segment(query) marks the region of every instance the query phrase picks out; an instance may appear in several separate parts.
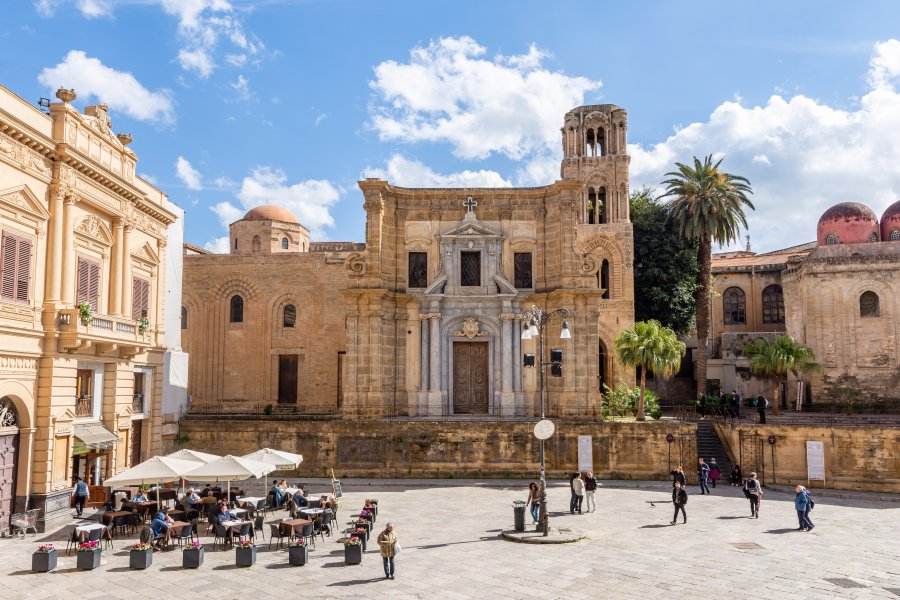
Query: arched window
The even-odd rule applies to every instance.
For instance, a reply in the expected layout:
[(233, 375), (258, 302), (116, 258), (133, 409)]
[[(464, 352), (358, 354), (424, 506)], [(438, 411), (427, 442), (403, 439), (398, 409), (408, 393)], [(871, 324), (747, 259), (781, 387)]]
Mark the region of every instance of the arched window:
[[(11, 398), (5, 396), (0, 399), (0, 427), (18, 427), (18, 417), (16, 408)], [(15, 445), (11, 449), (15, 452)], [(16, 456), (14, 452), (12, 456)]]
[(596, 152), (596, 156), (607, 156), (606, 135), (604, 127), (600, 127), (597, 131), (597, 140), (598, 152)]
[(181, 306), (181, 329), (186, 330), (188, 326), (188, 310), (185, 306)]
[(603, 259), (599, 272), (599, 287), (603, 290), (602, 299), (610, 299), (609, 265), (609, 260)]
[(828, 234), (825, 240), (825, 244), (828, 245), (833, 245), (838, 244), (838, 238), (835, 234), (831, 233), (833, 234)]
[(896, 229), (892, 231), (891, 230), (889, 237), (890, 241), (900, 241), (900, 229)]
[(294, 328), (296, 321), (296, 309), (294, 305), (290, 304), (284, 307), (283, 314), (283, 327), (288, 328)]
[(865, 291), (860, 297), (860, 317), (876, 317), (880, 316), (879, 305), (879, 298), (877, 294), (871, 291)]
[(595, 190), (592, 187), (588, 189), (588, 201), (587, 208), (588, 220), (588, 224), (597, 224), (597, 198)]
[(585, 156), (594, 156), (596, 149), (596, 143), (594, 131), (593, 129), (588, 129), (586, 133), (586, 141), (588, 148), (588, 152), (585, 152)]
[(260, 236), (256, 235), (252, 238), (252, 253), (256, 253), (260, 252), (261, 246)]
[(878, 237), (876, 232), (872, 231), (874, 232), (871, 232), (868, 238), (869, 243), (870, 242), (874, 242), (878, 241)]
[(737, 287), (729, 287), (723, 295), (723, 303), (724, 321), (726, 325), (731, 325), (746, 324), (746, 314), (745, 295), (742, 289)]
[(763, 291), (762, 297), (763, 319), (763, 324), (781, 324), (785, 323), (785, 313), (782, 286), (775, 284), (766, 287)]
[(286, 238), (282, 238), (281, 242), (281, 246), (282, 250), (288, 250), (289, 248), (289, 242), (288, 238), (284, 237)]
[(243, 321), (244, 302), (240, 295), (236, 295), (231, 298), (230, 305), (230, 322), (235, 323), (242, 323)]

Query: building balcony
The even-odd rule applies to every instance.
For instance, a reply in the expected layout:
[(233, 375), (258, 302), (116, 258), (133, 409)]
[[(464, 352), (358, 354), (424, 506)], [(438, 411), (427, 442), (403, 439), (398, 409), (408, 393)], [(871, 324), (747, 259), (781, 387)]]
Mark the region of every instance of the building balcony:
[(93, 407), (93, 396), (82, 396), (80, 397), (76, 397), (75, 410), (75, 418), (90, 418), (94, 416)]
[(95, 314), (88, 324), (82, 323), (77, 309), (60, 309), (58, 318), (59, 334), (58, 342), (60, 351), (72, 353), (78, 351), (88, 351), (98, 355), (117, 356), (129, 358), (152, 347), (152, 336), (150, 332), (141, 333), (138, 322), (123, 317)]

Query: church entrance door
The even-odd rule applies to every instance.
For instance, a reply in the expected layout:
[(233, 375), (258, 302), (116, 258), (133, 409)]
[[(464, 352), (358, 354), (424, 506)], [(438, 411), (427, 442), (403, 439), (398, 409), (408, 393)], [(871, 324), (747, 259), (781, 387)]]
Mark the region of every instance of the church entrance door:
[(488, 342), (459, 342), (453, 344), (454, 374), (453, 403), (453, 414), (488, 414)]
[(278, 404), (297, 404), (298, 367), (298, 355), (291, 355), (283, 354), (279, 356), (278, 383)]

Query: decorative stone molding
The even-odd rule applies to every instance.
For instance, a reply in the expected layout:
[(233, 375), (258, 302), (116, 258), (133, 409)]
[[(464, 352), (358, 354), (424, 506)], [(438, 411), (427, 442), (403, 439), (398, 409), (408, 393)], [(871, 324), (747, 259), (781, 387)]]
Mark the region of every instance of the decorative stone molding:
[(38, 359), (29, 357), (22, 357), (7, 355), (0, 355), (0, 375), (29, 374), (33, 374), (37, 371)]
[(347, 258), (345, 264), (348, 271), (354, 276), (361, 276), (365, 274), (367, 267), (364, 253), (351, 253)]
[(522, 320), (523, 316), (521, 314), (513, 313), (500, 313), (500, 320), (508, 320), (513, 321), (518, 320)]
[(463, 324), (461, 330), (457, 331), (452, 334), (455, 337), (465, 337), (469, 339), (473, 339), (476, 337), (482, 337), (490, 335), (486, 332), (481, 330), (477, 321), (473, 318), (468, 318)]
[(420, 315), (420, 319), (422, 320), (437, 319), (441, 319), (442, 317), (442, 313), (421, 313)]
[(590, 275), (596, 273), (599, 267), (596, 261), (592, 256), (588, 255), (583, 255), (581, 261), (579, 265), (579, 270), (581, 274), (586, 275)]

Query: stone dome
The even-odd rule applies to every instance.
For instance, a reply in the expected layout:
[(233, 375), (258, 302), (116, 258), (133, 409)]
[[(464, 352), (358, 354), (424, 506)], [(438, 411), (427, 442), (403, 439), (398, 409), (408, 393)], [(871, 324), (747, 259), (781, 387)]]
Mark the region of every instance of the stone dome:
[(879, 223), (877, 217), (873, 211), (865, 205), (854, 202), (846, 202), (837, 204), (828, 209), (819, 219), (817, 229), (817, 242), (819, 246), (837, 244), (865, 243), (879, 240)]
[(245, 214), (242, 220), (261, 220), (285, 222), (299, 224), (297, 218), (284, 208), (276, 205), (262, 205), (252, 209)]
[(882, 241), (895, 241), (900, 240), (900, 199), (888, 207), (883, 214), (881, 221), (881, 237)]

